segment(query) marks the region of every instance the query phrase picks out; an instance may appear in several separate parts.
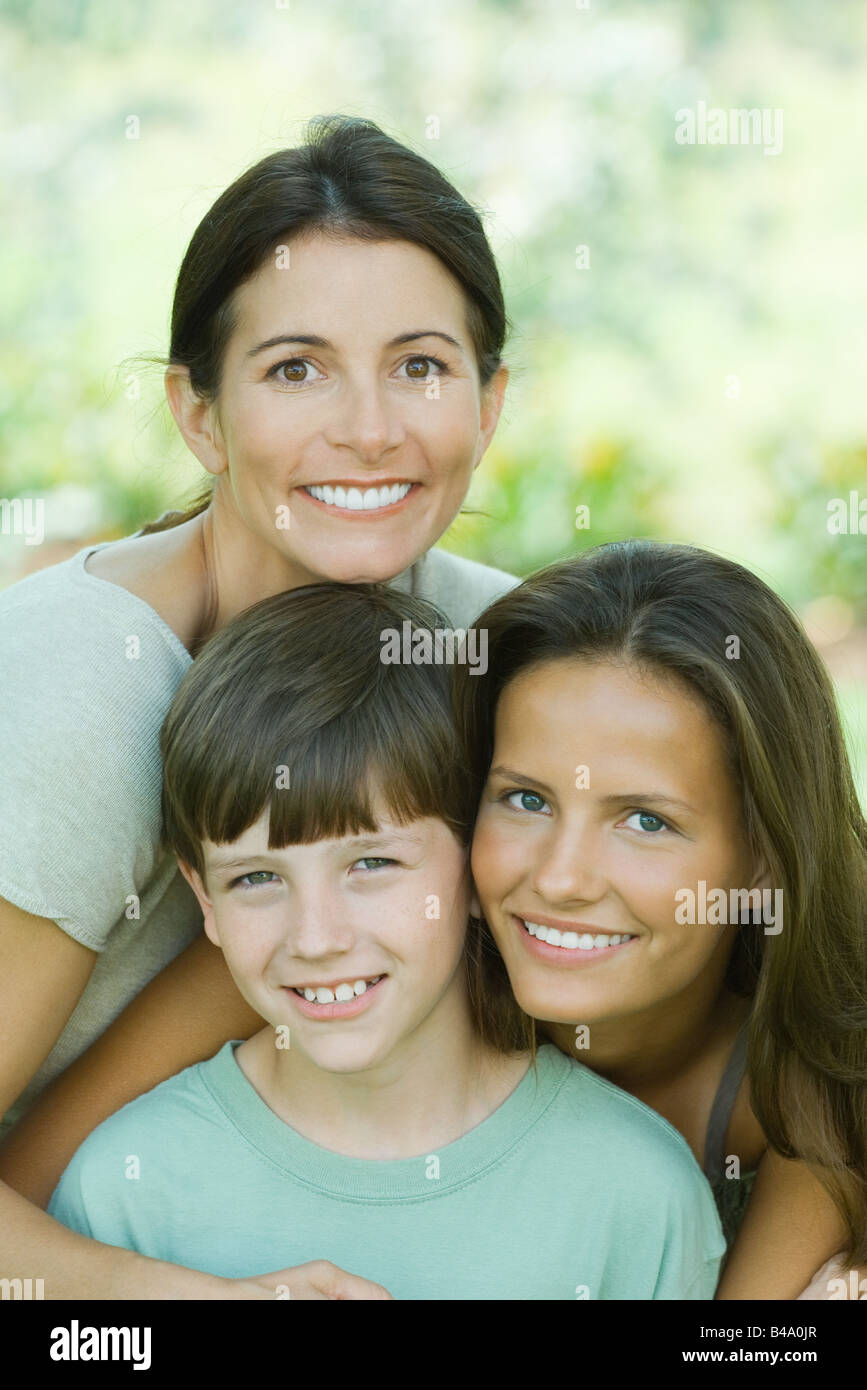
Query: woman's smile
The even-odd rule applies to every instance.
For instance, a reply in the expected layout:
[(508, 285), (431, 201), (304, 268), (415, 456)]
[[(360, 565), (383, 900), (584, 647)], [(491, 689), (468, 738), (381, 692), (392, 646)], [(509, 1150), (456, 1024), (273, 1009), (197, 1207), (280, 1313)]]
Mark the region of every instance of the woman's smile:
[(354, 521), (389, 516), (400, 510), (419, 492), (421, 484), (407, 480), (345, 480), (302, 485), (294, 490), (319, 507), (336, 517)]

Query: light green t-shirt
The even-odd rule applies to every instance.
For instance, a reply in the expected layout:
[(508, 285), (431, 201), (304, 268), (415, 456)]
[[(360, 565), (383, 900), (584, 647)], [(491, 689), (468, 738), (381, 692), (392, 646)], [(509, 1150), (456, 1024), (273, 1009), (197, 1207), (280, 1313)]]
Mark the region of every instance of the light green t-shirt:
[[(21, 1096), (0, 1121), (0, 1139), (47, 1085), (92, 1043), (149, 981), (201, 931), (201, 912), (173, 857), (160, 849), (160, 728), (192, 657), (177, 637), (146, 601), (84, 569), (87, 556), (102, 547), (90, 545), (66, 561), (41, 570), (0, 593), (0, 896), (28, 913), (54, 921), (67, 934), (99, 954), (91, 977), (61, 1036)], [(434, 548), (393, 581), (395, 587), (436, 604), (456, 629), (469, 627), (488, 604), (519, 582), (507, 574)]]
[(547, 1043), (538, 1050), (538, 1082), (531, 1067), (504, 1104), (458, 1140), (416, 1158), (383, 1161), (346, 1157), (309, 1141), (277, 1117), (244, 1076), (228, 1042), (213, 1058), (170, 1078), (102, 1123), (78, 1149), (53, 1196), (48, 1212), (70, 1227), (98, 1240), (226, 1277), (247, 1277), (321, 1258), (383, 1285), (395, 1298), (417, 1300), (712, 1299), (725, 1246), (710, 1189), (684, 1139), (656, 1112)]

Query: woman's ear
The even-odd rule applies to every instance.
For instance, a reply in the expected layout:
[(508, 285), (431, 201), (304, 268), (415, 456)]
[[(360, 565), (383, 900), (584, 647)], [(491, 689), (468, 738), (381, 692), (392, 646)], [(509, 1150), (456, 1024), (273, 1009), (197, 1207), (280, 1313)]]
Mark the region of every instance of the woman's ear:
[(191, 887), (198, 901), (203, 914), (203, 923), (205, 932), (208, 938), (214, 945), (219, 946), (220, 942), (216, 930), (213, 907), (201, 877), (198, 872), (178, 856), (177, 860), (180, 871)]
[(214, 406), (197, 395), (191, 386), (189, 368), (176, 365), (168, 367), (165, 374), (165, 387), (168, 403), (178, 428), (188, 447), (207, 471), (216, 476), (225, 471), (228, 463), (225, 446), (217, 412)]

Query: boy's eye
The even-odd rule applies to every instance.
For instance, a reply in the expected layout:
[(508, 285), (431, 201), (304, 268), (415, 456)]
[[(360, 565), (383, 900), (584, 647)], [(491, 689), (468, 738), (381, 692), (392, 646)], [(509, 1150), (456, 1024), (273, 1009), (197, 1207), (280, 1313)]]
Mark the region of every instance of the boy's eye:
[[(526, 789), (509, 791), (505, 793), (502, 799), (515, 809), (539, 813), (545, 808), (550, 809), (542, 796)], [(513, 798), (520, 798), (516, 803)]]
[(641, 811), (637, 811), (630, 814), (624, 823), (628, 827), (630, 822), (637, 820), (639, 824), (629, 827), (649, 833), (655, 833), (661, 830), (670, 828), (662, 818), (652, 813)]
[(234, 880), (231, 885), (233, 888), (239, 885), (246, 887), (253, 887), (260, 886), (268, 882), (276, 880), (276, 875), (269, 871), (254, 871)]
[(367, 857), (355, 861), (355, 865), (361, 865), (372, 871), (387, 865), (393, 864), (398, 862), (392, 859), (381, 857)]

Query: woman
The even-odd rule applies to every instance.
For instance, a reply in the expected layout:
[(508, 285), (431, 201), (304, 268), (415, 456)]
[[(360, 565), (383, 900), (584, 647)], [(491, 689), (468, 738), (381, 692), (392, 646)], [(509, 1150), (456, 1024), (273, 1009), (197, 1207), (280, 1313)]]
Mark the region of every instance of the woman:
[[(484, 990), (489, 1010), (512, 991), (544, 1037), (657, 1110), (683, 1133), (712, 1183), (727, 1237), (733, 1244), (718, 1298), (797, 1298), (819, 1266), (840, 1250), (849, 1265), (867, 1265), (867, 828), (855, 791), (829, 677), (792, 613), (759, 579), (734, 563), (690, 547), (633, 542), (607, 545), (541, 572), (495, 603), (477, 622), (488, 634), (488, 674), (473, 680), (458, 672), (466, 758), (481, 797), (471, 862), (490, 942)], [(850, 1297), (848, 1272), (826, 1266), (811, 1297)]]
[[(4, 772), (0, 798), (0, 951), (6, 964), (0, 989), (4, 1036), (0, 1100), (6, 1130), (95, 1038), (113, 1056), (118, 1034), (103, 1031), (156, 975), (140, 1000), (160, 1021), (145, 1047), (97, 1088), (111, 1108), (258, 1025), (202, 934), (197, 902), (160, 844), (158, 731), (177, 685), (204, 640), (238, 612), (266, 596), (317, 580), (388, 580), (437, 604), (456, 627), (465, 627), (513, 578), (432, 549), (456, 515), (497, 423), (508, 373), (500, 358), (507, 326), (497, 270), (478, 215), (434, 167), (365, 121), (333, 116), (315, 121), (305, 145), (266, 157), (224, 192), (197, 227), (181, 266), (173, 306), (166, 390), (178, 429), (213, 481), (190, 512), (170, 515), (125, 540), (88, 549), (17, 584), (0, 597), (0, 645), (4, 653)], [(115, 1297), (126, 1286), (138, 1297), (269, 1297), (268, 1289), (234, 1285), (134, 1258), (67, 1233), (4, 1185), (0, 1189), (0, 1264), (6, 1274), (40, 1268), (49, 1297)], [(36, 1197), (46, 1173), (13, 1145), (4, 1152), (2, 1176)], [(318, 1273), (296, 1281), (292, 1296), (328, 1296), (336, 1276)], [(78, 1114), (78, 1140), (96, 1123)], [(355, 1297), (362, 1282), (337, 1284)], [(51, 1144), (38, 1149), (50, 1165)]]

